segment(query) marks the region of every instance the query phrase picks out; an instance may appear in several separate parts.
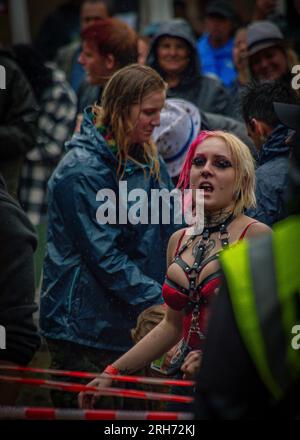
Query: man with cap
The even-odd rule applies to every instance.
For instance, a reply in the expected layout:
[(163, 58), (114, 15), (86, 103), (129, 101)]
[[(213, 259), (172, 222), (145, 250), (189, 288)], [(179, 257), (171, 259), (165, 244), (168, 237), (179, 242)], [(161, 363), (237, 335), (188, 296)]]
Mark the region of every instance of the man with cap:
[(267, 21), (257, 21), (248, 26), (247, 31), (247, 46), (250, 71), (254, 79), (259, 81), (264, 80), (277, 80), (281, 79), (290, 81), (291, 77), (291, 69), (294, 60), (290, 60), (290, 55), (288, 49), (287, 44), (280, 29), (273, 23), (268, 21)]
[(222, 419), (297, 418), (300, 414), (299, 394), (300, 390), (300, 289), (299, 253), (300, 203), (299, 197), (300, 183), (300, 105), (276, 103), (274, 105), (278, 118), (289, 127), (297, 130), (293, 138), (294, 154), (291, 162), (290, 183), (291, 188), (290, 207), (290, 216), (285, 220), (277, 224), (272, 235), (266, 235), (252, 241), (244, 241), (221, 255), (221, 264), (225, 278), (224, 284), (213, 308), (208, 331), (206, 347), (198, 380), (197, 391), (196, 418)]
[(217, 76), (223, 83), (226, 87), (230, 87), (235, 79), (237, 74), (234, 66), (232, 53), (233, 51), (233, 45), (234, 23), (236, 18), (234, 10), (226, 1), (220, 0), (216, 0), (209, 4), (206, 10), (206, 26), (207, 32), (198, 40), (197, 47), (203, 73)]

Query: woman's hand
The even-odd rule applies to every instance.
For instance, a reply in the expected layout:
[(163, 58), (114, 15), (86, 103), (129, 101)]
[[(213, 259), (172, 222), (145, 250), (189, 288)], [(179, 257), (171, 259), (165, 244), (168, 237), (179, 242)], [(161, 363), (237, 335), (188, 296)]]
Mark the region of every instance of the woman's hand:
[(193, 350), (187, 355), (181, 368), (181, 370), (184, 374), (183, 379), (191, 380), (189, 379), (195, 379), (200, 369), (201, 362), (202, 358), (202, 351), (200, 350)]
[(102, 373), (101, 377), (96, 378), (87, 384), (87, 386), (91, 386), (99, 388), (99, 392), (89, 392), (91, 391), (84, 392), (80, 392), (78, 396), (78, 403), (80, 408), (85, 409), (90, 409), (94, 408), (94, 405), (101, 395), (101, 388), (108, 387), (110, 387), (112, 383), (112, 380), (109, 374), (103, 373)]

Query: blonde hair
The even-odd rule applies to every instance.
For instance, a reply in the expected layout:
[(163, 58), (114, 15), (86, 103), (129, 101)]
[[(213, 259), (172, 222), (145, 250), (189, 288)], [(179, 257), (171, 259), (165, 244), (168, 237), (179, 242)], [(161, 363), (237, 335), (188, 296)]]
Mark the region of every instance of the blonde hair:
[(233, 165), (235, 172), (235, 192), (236, 196), (235, 200), (234, 215), (236, 216), (243, 213), (244, 209), (256, 206), (255, 187), (255, 175), (254, 160), (248, 147), (235, 135), (227, 132), (216, 130), (218, 131), (201, 131), (197, 137), (190, 146), (180, 174), (177, 186), (181, 191), (188, 188), (190, 184), (190, 172), (196, 148), (205, 140), (209, 138), (216, 137), (222, 139), (228, 147), (233, 161)]
[(217, 137), (223, 140), (228, 147), (233, 160), (233, 164), (235, 172), (235, 187), (236, 201), (234, 209), (234, 215), (236, 216), (243, 213), (244, 210), (256, 206), (255, 185), (255, 171), (254, 160), (249, 149), (238, 137), (233, 134), (221, 131), (213, 131), (213, 137)]
[[(93, 110), (96, 118), (96, 124), (104, 125), (110, 130), (118, 148), (117, 156), (118, 160), (118, 165), (117, 174), (121, 180), (125, 171), (125, 165), (128, 159), (138, 164), (143, 166), (144, 164), (130, 154), (130, 137), (134, 127), (129, 121), (131, 107), (136, 104), (141, 105), (144, 98), (148, 95), (155, 92), (166, 90), (166, 84), (157, 72), (150, 67), (133, 64), (117, 71), (110, 79), (106, 85), (102, 97), (102, 107), (94, 106)], [(159, 164), (157, 148), (154, 142), (151, 140), (142, 144), (144, 162), (149, 165), (151, 176), (159, 177)]]
[(131, 336), (134, 343), (138, 342), (155, 327), (161, 322), (164, 317), (166, 312), (166, 308), (162, 305), (156, 305), (150, 307), (146, 309), (138, 316), (136, 328), (131, 330)]

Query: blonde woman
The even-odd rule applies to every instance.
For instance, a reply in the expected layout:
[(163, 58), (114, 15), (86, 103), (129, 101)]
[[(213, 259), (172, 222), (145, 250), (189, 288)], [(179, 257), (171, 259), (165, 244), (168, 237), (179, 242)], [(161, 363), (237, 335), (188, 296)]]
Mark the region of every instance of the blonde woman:
[[(189, 236), (185, 228), (174, 233), (169, 242), (167, 257), (168, 269), (162, 292), (167, 307), (164, 319), (132, 349), (104, 370), (103, 377), (92, 381), (90, 385), (98, 386), (101, 395), (101, 387), (111, 385), (110, 374), (133, 373), (161, 356), (181, 340), (176, 354), (171, 363), (171, 370), (175, 371), (177, 366), (186, 377), (194, 377), (200, 365), (201, 352), (203, 347), (210, 303), (221, 282), (218, 260), (219, 253), (229, 245), (245, 238), (249, 238), (271, 230), (266, 226), (242, 214), (245, 208), (255, 205), (254, 184), (254, 167), (253, 160), (248, 148), (234, 135), (219, 131), (201, 133), (190, 146), (177, 186), (183, 190), (187, 188), (202, 189), (204, 194), (204, 205), (205, 217), (203, 234)], [(80, 393), (79, 401), (80, 407), (91, 407), (97, 399), (98, 394)]]
[[(130, 329), (135, 326), (138, 315), (146, 308), (162, 302), (161, 289), (165, 271), (165, 256), (169, 237), (176, 230), (172, 224), (132, 224), (128, 218), (128, 212), (133, 204), (132, 199), (127, 202), (119, 194), (119, 183), (126, 184), (128, 191), (142, 189), (148, 196), (147, 210), (150, 206), (152, 189), (171, 189), (171, 183), (164, 165), (159, 161), (155, 145), (150, 138), (153, 130), (160, 122), (160, 112), (164, 105), (166, 92), (164, 80), (153, 70), (146, 66), (132, 65), (119, 70), (108, 82), (102, 95), (102, 107), (89, 108), (85, 113), (80, 134), (74, 135), (68, 147), (69, 151), (58, 166), (49, 183), (49, 213), (48, 250), (44, 268), (44, 278), (41, 303), (41, 329), (48, 342), (52, 358), (52, 367), (95, 371), (112, 362), (131, 347)], [(52, 397), (56, 406), (74, 406), (74, 399), (54, 391)], [(121, 198), (125, 212), (121, 220), (119, 205)]]

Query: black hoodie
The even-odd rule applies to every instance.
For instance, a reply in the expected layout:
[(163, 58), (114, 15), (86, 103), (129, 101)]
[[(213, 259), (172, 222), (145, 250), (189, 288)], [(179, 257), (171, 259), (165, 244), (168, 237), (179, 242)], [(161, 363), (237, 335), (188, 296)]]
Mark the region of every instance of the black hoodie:
[(183, 39), (190, 48), (191, 53), (189, 65), (184, 73), (178, 86), (168, 89), (167, 94), (167, 98), (179, 98), (188, 100), (198, 107), (199, 110), (214, 113), (219, 113), (228, 116), (234, 116), (234, 109), (232, 105), (230, 96), (218, 79), (202, 75), (200, 67), (199, 59), (196, 47), (196, 41), (193, 35), (190, 27), (186, 21), (181, 19), (175, 19), (162, 24), (154, 38), (148, 56), (147, 64), (159, 72), (162, 77), (166, 76), (158, 64), (157, 53), (157, 49), (158, 43), (161, 37), (166, 36), (174, 37)]
[(0, 325), (4, 327), (6, 335), (6, 349), (0, 348), (0, 359), (26, 365), (30, 361), (39, 345), (40, 341), (33, 319), (33, 313), (38, 309), (33, 300), (35, 290), (33, 257), (37, 242), (34, 228), (16, 201), (8, 194), (3, 178), (0, 173)]
[(17, 197), (17, 192), (23, 159), (27, 152), (35, 146), (37, 131), (38, 108), (30, 86), (24, 75), (14, 59), (11, 53), (0, 49), (0, 66), (5, 67), (6, 77), (6, 89), (0, 89), (0, 172), (3, 176), (6, 182), (9, 193)]

